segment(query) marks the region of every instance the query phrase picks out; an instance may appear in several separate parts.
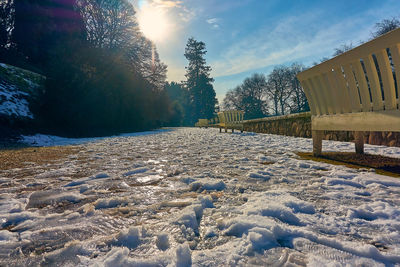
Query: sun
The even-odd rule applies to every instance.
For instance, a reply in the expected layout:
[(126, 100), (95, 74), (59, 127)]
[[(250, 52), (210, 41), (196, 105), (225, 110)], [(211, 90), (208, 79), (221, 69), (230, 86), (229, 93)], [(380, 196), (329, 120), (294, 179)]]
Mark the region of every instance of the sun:
[(153, 41), (161, 41), (167, 36), (169, 28), (168, 24), (168, 20), (166, 16), (164, 11), (160, 8), (155, 7), (150, 5), (143, 5), (138, 14), (138, 18), (139, 26), (144, 35), (148, 38)]

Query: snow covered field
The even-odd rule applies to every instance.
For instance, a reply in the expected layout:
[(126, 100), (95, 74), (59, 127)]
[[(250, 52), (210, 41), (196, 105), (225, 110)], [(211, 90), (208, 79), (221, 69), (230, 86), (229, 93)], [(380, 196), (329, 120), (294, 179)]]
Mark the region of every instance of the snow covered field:
[[(217, 129), (192, 129), (188, 128), (160, 131), (137, 135), (98, 139), (76, 145), (80, 152), (65, 159), (41, 165), (26, 162), (25, 168), (0, 171), (0, 265), (95, 266), (206, 266), (258, 265), (263, 266), (386, 266), (400, 265), (400, 180), (375, 174), (372, 170), (359, 170), (299, 159), (295, 151), (311, 151), (311, 139), (247, 133), (220, 134)], [(400, 157), (400, 149), (366, 145), (365, 152)], [(324, 150), (353, 151), (353, 144), (324, 141)], [(50, 139), (56, 144), (58, 139)]]

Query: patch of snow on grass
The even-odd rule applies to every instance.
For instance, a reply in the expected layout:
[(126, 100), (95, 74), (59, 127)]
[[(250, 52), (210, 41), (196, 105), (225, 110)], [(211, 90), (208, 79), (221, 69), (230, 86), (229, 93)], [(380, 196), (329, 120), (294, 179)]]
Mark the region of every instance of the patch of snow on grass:
[(33, 118), (33, 114), (30, 111), (28, 102), (26, 98), (27, 97), (27, 93), (18, 90), (13, 86), (10, 85), (8, 86), (0, 84), (0, 114), (11, 116), (20, 117)]

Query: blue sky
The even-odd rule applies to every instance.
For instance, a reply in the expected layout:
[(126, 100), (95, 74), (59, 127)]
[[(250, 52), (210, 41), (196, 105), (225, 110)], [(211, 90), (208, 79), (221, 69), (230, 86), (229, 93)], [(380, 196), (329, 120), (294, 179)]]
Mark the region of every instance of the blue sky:
[(277, 65), (286, 65), (296, 62), (310, 65), (324, 57), (330, 57), (336, 47), (351, 43), (356, 46), (362, 41), (368, 40), (375, 24), (385, 18), (400, 17), (400, 0), (340, 0), (320, 1), (291, 0), (282, 1), (274, 0), (139, 0), (135, 5), (139, 14), (146, 8), (160, 11), (151, 21), (160, 28), (163, 24), (163, 37), (154, 39), (162, 61), (168, 65), (168, 81), (184, 81), (185, 68), (187, 61), (183, 56), (186, 43), (189, 36), (206, 43), (207, 51), (206, 60), (213, 70), (211, 74), (215, 78), (214, 87), (218, 97), (221, 102), (227, 90), (233, 88), (253, 73), (257, 72), (267, 74)]

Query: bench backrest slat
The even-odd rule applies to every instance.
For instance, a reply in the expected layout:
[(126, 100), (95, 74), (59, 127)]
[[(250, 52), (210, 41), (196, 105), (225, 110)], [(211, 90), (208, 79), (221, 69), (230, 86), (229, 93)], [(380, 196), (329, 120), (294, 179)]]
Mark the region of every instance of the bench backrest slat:
[(306, 96), (308, 100), (311, 112), (312, 115), (316, 115), (317, 113), (319, 114), (320, 112), (316, 96), (312, 89), (311, 84), (310, 86), (310, 81), (308, 78), (307, 80), (303, 80), (303, 88), (307, 88), (309, 90), (304, 90)]
[(384, 35), (331, 59), (298, 74), (298, 79), (302, 85), (309, 103), (312, 115), (326, 115), (346, 113), (351, 113), (399, 109), (400, 71), (400, 29), (396, 29)]
[(359, 94), (361, 100), (362, 110), (366, 112), (371, 110), (372, 105), (370, 95), (368, 88), (368, 86), (365, 74), (361, 61), (358, 61), (353, 63), (352, 65), (355, 76), (355, 78), (357, 82)]
[(338, 114), (342, 112), (343, 106), (343, 102), (342, 95), (340, 92), (341, 88), (339, 87), (337, 82), (336, 80), (335, 73), (332, 71), (331, 71), (326, 74), (326, 76), (328, 89), (331, 93), (333, 104), (334, 105), (333, 110), (335, 114)]
[(366, 69), (368, 79), (370, 87), (370, 89), (373, 101), (372, 103), (373, 107), (373, 110), (377, 111), (385, 109), (384, 108), (383, 98), (382, 96), (379, 79), (375, 64), (372, 55), (368, 55), (368, 57), (364, 58), (364, 65)]
[(347, 83), (344, 76), (343, 69), (343, 68), (339, 66), (333, 69), (338, 87), (339, 90), (337, 94), (342, 101), (341, 108), (342, 109), (340, 109), (342, 113), (346, 113), (351, 112), (352, 108), (351, 109), (351, 104), (349, 92), (347, 85)]
[[(390, 47), (390, 49), (391, 55), (393, 59), (393, 63), (394, 65), (396, 78), (397, 86), (397, 91), (400, 95), (400, 44), (397, 44)], [(400, 96), (398, 99), (399, 100)]]
[(384, 92), (384, 99), (385, 109), (395, 109), (396, 107), (396, 97), (395, 88), (392, 70), (386, 50), (385, 51), (384, 49), (377, 52), (376, 55), (380, 71)]
[(332, 98), (327, 86), (326, 87), (325, 75), (323, 74), (319, 76), (317, 76), (314, 78), (316, 87), (320, 89), (319, 91), (321, 95), (320, 96), (321, 101), (323, 106), (322, 107), (324, 111), (324, 114), (332, 114), (333, 112), (333, 107)]
[(352, 72), (351, 64), (349, 63), (344, 65), (343, 66), (344, 74), (348, 89), (350, 99), (351, 107), (352, 112), (360, 112), (361, 110), (361, 105), (357, 87), (353, 71)]

